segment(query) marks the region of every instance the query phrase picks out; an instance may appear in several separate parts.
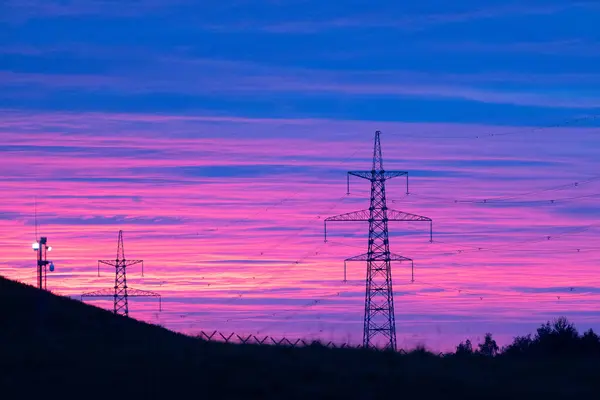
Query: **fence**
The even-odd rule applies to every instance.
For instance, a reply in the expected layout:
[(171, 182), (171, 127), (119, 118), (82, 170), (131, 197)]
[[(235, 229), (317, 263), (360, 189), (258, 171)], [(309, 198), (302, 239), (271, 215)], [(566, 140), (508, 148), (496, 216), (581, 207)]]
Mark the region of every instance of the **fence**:
[(216, 331), (209, 333), (202, 331), (195, 337), (197, 337), (203, 340), (212, 341), (217, 341), (225, 343), (248, 344), (269, 345), (293, 347), (304, 347), (317, 344), (329, 348), (361, 348), (363, 345), (350, 345), (346, 343), (338, 345), (331, 341), (327, 342), (327, 343), (316, 340), (308, 341), (301, 339), (291, 340), (284, 338), (276, 339), (270, 336), (258, 337), (254, 335), (242, 336), (232, 333), (228, 335), (224, 335), (223, 333)]
[[(274, 346), (297, 347), (307, 347), (316, 345), (329, 348), (337, 348), (341, 349), (346, 348), (358, 349), (364, 347), (361, 345), (354, 345), (346, 343), (340, 344), (339, 345), (331, 341), (327, 342), (323, 342), (318, 340), (311, 340), (307, 341), (302, 339), (290, 340), (286, 338), (279, 338), (277, 339), (270, 336), (258, 337), (254, 335), (242, 336), (232, 333), (226, 335), (218, 331), (208, 332), (201, 331), (195, 336), (200, 339), (207, 341), (214, 341), (223, 343), (240, 344), (249, 344)], [(396, 351), (401, 354), (408, 354), (405, 350), (401, 349)], [(438, 356), (442, 357), (447, 354), (439, 353)], [(382, 350), (380, 349), (374, 348), (374, 350)]]

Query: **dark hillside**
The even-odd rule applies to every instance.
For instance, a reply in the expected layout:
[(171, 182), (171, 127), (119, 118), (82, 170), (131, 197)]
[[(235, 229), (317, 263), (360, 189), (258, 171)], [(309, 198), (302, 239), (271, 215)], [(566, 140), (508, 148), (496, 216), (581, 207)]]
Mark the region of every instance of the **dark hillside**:
[(131, 319), (115, 316), (110, 312), (66, 298), (56, 296), (0, 277), (0, 399), (31, 398), (35, 395), (93, 398), (126, 396), (173, 399), (186, 398), (223, 399), (305, 399), (332, 398), (355, 399), (420, 397), (442, 399), (530, 399), (534, 398), (554, 399), (584, 396), (598, 397), (600, 385), (600, 363), (596, 357), (575, 357), (568, 360), (497, 357), (439, 357), (420, 352), (404, 355), (351, 349), (303, 348), (226, 344), (202, 341)]

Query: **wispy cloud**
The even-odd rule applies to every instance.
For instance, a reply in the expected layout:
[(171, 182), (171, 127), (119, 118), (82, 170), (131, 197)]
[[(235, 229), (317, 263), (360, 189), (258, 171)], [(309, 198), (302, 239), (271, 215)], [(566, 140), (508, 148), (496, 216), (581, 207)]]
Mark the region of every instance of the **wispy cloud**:
[[(372, 11), (355, 14), (349, 12), (341, 16), (338, 9), (322, 9), (329, 17), (318, 20), (312, 14), (310, 18), (302, 19), (312, 2), (276, 4), (266, 1), (259, 2), (250, 8), (248, 4), (236, 3), (227, 5), (214, 2), (208, 2), (201, 4), (185, 0), (168, 1), (162, 0), (139, 1), (135, 0), (72, 0), (68, 1), (50, 0), (7, 0), (2, 4), (6, 11), (3, 15), (5, 20), (13, 21), (24, 21), (31, 18), (41, 18), (91, 16), (100, 15), (114, 17), (137, 17), (142, 14), (171, 12), (176, 13), (187, 13), (186, 21), (196, 23), (196, 29), (227, 32), (238, 31), (259, 31), (279, 34), (284, 33), (301, 33), (308, 34), (339, 29), (383, 28), (414, 31), (442, 25), (521, 15), (551, 15), (569, 9), (598, 9), (597, 3), (592, 1), (564, 2), (547, 3), (543, 5), (511, 3), (484, 7), (450, 7), (446, 10), (417, 12), (410, 7), (394, 5), (386, 13)], [(237, 11), (242, 12), (246, 18), (238, 19), (225, 18), (228, 22), (215, 22), (205, 16), (224, 15), (229, 14), (235, 16)], [(299, 16), (294, 19), (287, 17), (282, 21), (281, 15), (292, 15)]]
[(188, 4), (191, 2), (184, 0), (174, 0), (170, 1), (160, 0), (69, 0), (65, 1), (59, 0), (5, 0), (2, 6), (5, 10), (3, 14), (5, 19), (14, 20), (25, 20), (30, 18), (49, 17), (69, 17), (91, 15), (107, 15), (113, 17), (132, 17), (143, 13), (164, 11), (164, 9), (179, 6), (183, 4)]
[[(83, 113), (43, 113), (3, 110), (0, 131), (3, 144), (0, 166), (6, 173), (0, 181), (3, 203), (0, 224), (3, 275), (28, 281), (34, 278), (31, 266), (32, 206), (37, 193), (40, 230), (52, 240), (54, 262), (65, 276), (49, 275), (49, 286), (67, 295), (110, 286), (110, 270), (95, 278), (97, 260), (114, 255), (117, 229), (125, 229), (127, 256), (145, 260), (145, 279), (132, 270), (131, 286), (158, 291), (169, 300), (158, 318), (154, 303), (132, 302), (134, 316), (153, 321), (157, 318), (174, 329), (262, 330), (270, 322), (269, 334), (296, 332), (304, 337), (319, 314), (323, 325), (345, 323), (349, 331), (360, 325), (365, 265), (358, 263), (349, 269), (350, 283), (341, 284), (343, 258), (365, 252), (365, 225), (332, 225), (327, 244), (323, 242), (323, 217), (368, 206), (368, 183), (353, 182), (351, 196), (345, 195), (345, 170), (368, 168), (373, 129), (383, 129), (384, 156), (387, 168), (411, 171), (411, 195), (406, 196), (403, 182), (389, 182), (388, 195), (392, 207), (434, 218), (434, 243), (428, 243), (426, 227), (391, 224), (393, 249), (416, 260), (417, 282), (410, 284), (407, 266), (395, 265), (395, 287), (405, 312), (397, 315), (405, 327), (423, 333), (433, 345), (444, 348), (468, 327), (474, 331), (491, 318), (520, 328), (525, 313), (541, 320), (576, 307), (580, 312), (594, 310), (593, 292), (556, 294), (554, 290), (530, 291), (532, 278), (540, 288), (596, 287), (594, 238), (600, 231), (585, 214), (568, 212), (593, 204), (593, 199), (581, 198), (548, 206), (513, 201), (576, 196), (598, 192), (600, 180), (572, 187), (566, 184), (587, 179), (596, 160), (597, 134), (588, 128), (556, 128), (515, 136), (474, 138), (482, 133), (505, 132), (507, 128), (475, 125), (378, 123), (354, 121), (253, 119), (221, 116)], [(479, 199), (515, 196), (501, 208), (486, 204), (454, 203), (454, 199)], [(434, 333), (437, 325), (450, 336), (443, 340)], [(428, 139), (431, 132), (448, 135), (448, 139)], [(442, 304), (448, 317), (436, 317)], [(406, 139), (406, 134), (422, 136), (419, 141)], [(273, 174), (272, 165), (286, 167)], [(564, 184), (561, 190), (543, 191)], [(466, 139), (453, 139), (459, 131)]]
[[(593, 75), (584, 76), (560, 74), (555, 77), (551, 74), (544, 76), (532, 75), (530, 80), (527, 76), (512, 76), (508, 74), (437, 74), (406, 71), (354, 71), (337, 72), (322, 70), (278, 68), (249, 63), (237, 63), (232, 61), (171, 59), (157, 62), (153, 68), (142, 71), (124, 71), (117, 75), (19, 73), (0, 70), (0, 80), (7, 82), (9, 86), (30, 87), (25, 91), (31, 91), (34, 85), (50, 90), (73, 89), (130, 94), (176, 93), (200, 96), (210, 95), (220, 97), (233, 94), (254, 95), (267, 95), (281, 93), (290, 93), (303, 97), (323, 94), (351, 96), (390, 96), (426, 98), (443, 98), (465, 100), (488, 103), (546, 107), (587, 108), (600, 108), (600, 98), (580, 93), (575, 95), (562, 89), (567, 82), (599, 82), (600, 77)], [(502, 83), (529, 81), (529, 88), (502, 89)], [(539, 92), (535, 89), (541, 85), (547, 86), (552, 81), (561, 83), (554, 91)], [(177, 70), (178, 74), (165, 75), (165, 71)]]
[(522, 42), (506, 42), (502, 43), (486, 42), (463, 42), (445, 43), (441, 42), (433, 43), (428, 43), (427, 46), (435, 50), (444, 50), (456, 53), (475, 53), (479, 52), (494, 53), (528, 53), (567, 56), (586, 56), (591, 57), (598, 53), (600, 49), (600, 43), (591, 41), (587, 41), (579, 38), (554, 41)]
[(595, 2), (563, 2), (556, 4), (537, 5), (519, 4), (507, 4), (500, 6), (474, 8), (464, 11), (445, 10), (445, 12), (434, 13), (416, 13), (400, 9), (385, 13), (364, 13), (360, 15), (350, 15), (343, 17), (333, 17), (321, 20), (310, 19), (279, 22), (259, 21), (253, 22), (247, 21), (231, 24), (221, 24), (205, 25), (206, 28), (218, 31), (247, 31), (256, 30), (278, 34), (292, 33), (299, 34), (312, 34), (341, 29), (367, 29), (382, 28), (409, 31), (418, 31), (442, 25), (461, 23), (480, 20), (529, 15), (552, 15), (568, 9), (577, 8), (588, 8), (597, 10), (599, 5)]

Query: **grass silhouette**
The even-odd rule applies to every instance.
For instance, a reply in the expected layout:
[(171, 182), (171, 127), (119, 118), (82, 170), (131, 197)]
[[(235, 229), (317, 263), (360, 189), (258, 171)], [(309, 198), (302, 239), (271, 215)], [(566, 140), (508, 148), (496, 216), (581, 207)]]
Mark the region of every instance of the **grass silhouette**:
[(583, 336), (573, 333), (567, 320), (542, 325), (535, 337), (523, 337), (496, 355), (491, 336), (483, 347), (458, 352), (454, 355), (439, 357), (421, 348), (405, 354), (357, 349), (333, 349), (322, 346), (292, 347), (231, 344), (201, 340), (129, 318), (114, 315), (108, 311), (0, 277), (0, 399), (30, 398), (34, 396), (104, 398), (127, 396), (173, 399), (186, 398), (213, 399), (400, 399), (413, 396), (429, 399), (530, 399), (537, 395), (546, 399), (564, 399), (582, 396), (598, 396), (600, 385), (598, 338), (587, 332)]

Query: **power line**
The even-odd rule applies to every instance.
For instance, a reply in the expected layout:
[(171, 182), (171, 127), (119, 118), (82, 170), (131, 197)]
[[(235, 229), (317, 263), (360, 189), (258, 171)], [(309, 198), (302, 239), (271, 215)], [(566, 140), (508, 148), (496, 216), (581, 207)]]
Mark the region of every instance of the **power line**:
[(500, 132), (491, 132), (469, 135), (446, 135), (430, 136), (426, 133), (424, 134), (418, 134), (408, 135), (401, 133), (390, 132), (393, 135), (400, 135), (404, 138), (427, 139), (481, 139), (514, 135), (533, 133), (549, 129), (569, 126), (576, 122), (587, 121), (595, 121), (600, 118), (600, 114), (592, 114), (588, 115), (571, 117), (554, 123), (524, 128), (516, 128)]
[[(314, 251), (314, 255), (318, 255), (320, 249), (326, 245), (324, 243), (320, 243), (319, 245), (311, 249), (306, 252), (300, 257), (294, 261), (283, 266), (294, 266), (299, 264), (309, 258), (313, 256)], [(271, 273), (267, 274), (253, 275), (252, 280), (255, 284), (265, 283), (269, 282), (281, 274), (282, 273), (278, 273), (276, 277)], [(304, 227), (299, 230), (294, 234), (290, 235), (279, 243), (280, 244), (270, 248), (273, 249), (279, 247), (282, 243), (296, 236), (310, 225), (306, 224)], [(318, 215), (316, 219), (321, 219), (321, 214), (331, 211), (335, 207), (339, 206), (339, 202), (335, 202), (323, 212)], [(238, 293), (235, 295), (229, 297), (229, 303), (234, 301), (243, 297), (243, 294)], [(264, 278), (264, 282), (260, 282), (255, 279), (258, 278)], [(348, 196), (342, 196), (340, 199), (341, 200)], [(260, 254), (262, 257), (264, 254), (264, 250)], [(209, 286), (212, 284), (208, 284)]]
[[(566, 293), (557, 291), (556, 293), (528, 293), (530, 294), (512, 293), (508, 294), (504, 293), (495, 293), (483, 290), (479, 291), (475, 291), (471, 289), (466, 289), (458, 287), (450, 287), (431, 283), (420, 280), (415, 280), (415, 283), (429, 286), (443, 290), (447, 292), (455, 292), (461, 295), (472, 296), (477, 297), (481, 301), (487, 297), (512, 298), (537, 299), (541, 297), (551, 297), (558, 300), (562, 298), (577, 297), (583, 297), (600, 296), (600, 293), (583, 292), (579, 293), (577, 286), (567, 285), (563, 286)], [(425, 294), (418, 294), (435, 297), (435, 293), (429, 293)]]
[[(285, 198), (276, 202), (271, 204), (263, 210), (257, 212), (246, 217), (232, 221), (222, 226), (216, 228), (205, 230), (206, 231), (217, 231), (220, 229), (222, 230), (234, 224), (238, 224), (242, 222), (248, 221), (257, 216), (261, 214), (270, 210), (271, 208), (276, 207), (292, 199), (297, 195), (307, 190), (308, 189), (298, 189)], [(353, 157), (363, 146), (361, 143), (350, 155), (346, 157), (341, 161), (336, 164), (338, 165), (343, 164)]]
[[(548, 192), (560, 191), (570, 189), (577, 188), (583, 185), (600, 180), (600, 175), (596, 175), (589, 178), (546, 188), (530, 191), (508, 196), (504, 196), (490, 197), (482, 199), (462, 199), (446, 197), (423, 195), (411, 192), (408, 196), (417, 196), (423, 199), (431, 199), (451, 203), (477, 203), (481, 204), (499, 202), (508, 202), (512, 200), (532, 195)], [(600, 194), (594, 194), (592, 195), (584, 195), (591, 197), (600, 195)], [(397, 202), (396, 200), (392, 200), (393, 204)], [(578, 197), (566, 198), (569, 199), (574, 199)], [(547, 201), (553, 201), (552, 199)], [(556, 199), (557, 201), (562, 199)]]
[[(568, 236), (572, 236), (587, 232), (596, 227), (600, 226), (600, 224), (591, 224), (593, 225), (577, 226), (564, 228), (559, 232), (549, 234), (545, 233), (535, 235), (531, 235), (526, 239), (515, 239), (515, 242), (510, 242), (503, 244), (497, 245), (482, 244), (484, 245), (469, 243), (449, 241), (434, 239), (429, 243), (425, 244), (426, 250), (418, 248), (412, 250), (418, 252), (427, 252), (436, 251), (435, 249), (431, 249), (432, 245), (440, 244), (454, 246), (450, 249), (465, 248), (479, 251), (500, 248), (511, 248), (515, 246), (520, 246), (526, 243), (540, 243)], [(438, 236), (454, 237), (456, 236), (465, 237), (470, 236), (478, 238), (505, 239), (505, 237), (501, 236), (497, 233), (492, 232), (483, 234), (477, 234), (461, 232), (455, 232), (451, 233), (439, 233)], [(356, 248), (358, 246), (344, 244), (339, 242), (328, 240), (328, 243)], [(417, 233), (416, 229), (411, 227), (409, 230)], [(514, 232), (505, 233), (514, 237)], [(449, 249), (442, 249), (438, 251), (446, 251)]]
[[(565, 292), (547, 293), (532, 293), (528, 294), (522, 293), (493, 293), (485, 290), (477, 291), (456, 287), (445, 286), (419, 280), (415, 280), (415, 282), (404, 284), (406, 286), (424, 285), (443, 290), (446, 292), (455, 292), (459, 295), (474, 297), (479, 301), (483, 301), (491, 297), (508, 298), (534, 299), (539, 301), (539, 299), (557, 301), (575, 298), (590, 297), (600, 295), (600, 293), (578, 292), (578, 286), (565, 285)], [(323, 305), (326, 298), (339, 298), (341, 294), (349, 292), (350, 289), (343, 290), (329, 293), (321, 296), (317, 299), (313, 299), (306, 303), (295, 307), (282, 310), (276, 312), (233, 319), (229, 318), (226, 322), (259, 319), (267, 317), (275, 317), (284, 313), (293, 312), (280, 320), (269, 322), (258, 329), (257, 334), (275, 325), (279, 324), (296, 316), (301, 312), (307, 309)], [(414, 296), (440, 297), (431, 292), (424, 293), (418, 292), (413, 292)], [(351, 314), (343, 320), (352, 318)], [(359, 289), (357, 284), (353, 289)], [(406, 296), (411, 294), (401, 293)]]
[[(486, 135), (482, 135), (458, 137), (454, 138), (472, 138), (489, 137), (505, 135), (547, 129), (561, 126), (569, 124), (570, 122), (590, 119), (594, 120), (599, 117), (595, 114), (590, 116), (585, 116), (575, 117), (565, 120), (562, 122), (533, 128), (521, 129), (514, 131), (513, 130), (501, 133), (491, 133)], [(216, 231), (225, 229), (232, 225), (251, 220), (252, 218), (257, 216), (292, 199), (298, 194), (305, 191), (305, 189), (299, 189), (281, 200), (271, 204), (264, 209), (246, 217), (232, 221), (220, 227), (203, 230), (206, 232)], [(337, 163), (337, 165), (345, 163), (347, 161), (357, 153), (362, 148), (362, 144), (348, 156), (341, 161)], [(428, 138), (425, 136), (415, 136), (422, 138)], [(428, 137), (431, 138), (445, 138), (444, 137)], [(392, 135), (397, 134), (392, 132)]]

